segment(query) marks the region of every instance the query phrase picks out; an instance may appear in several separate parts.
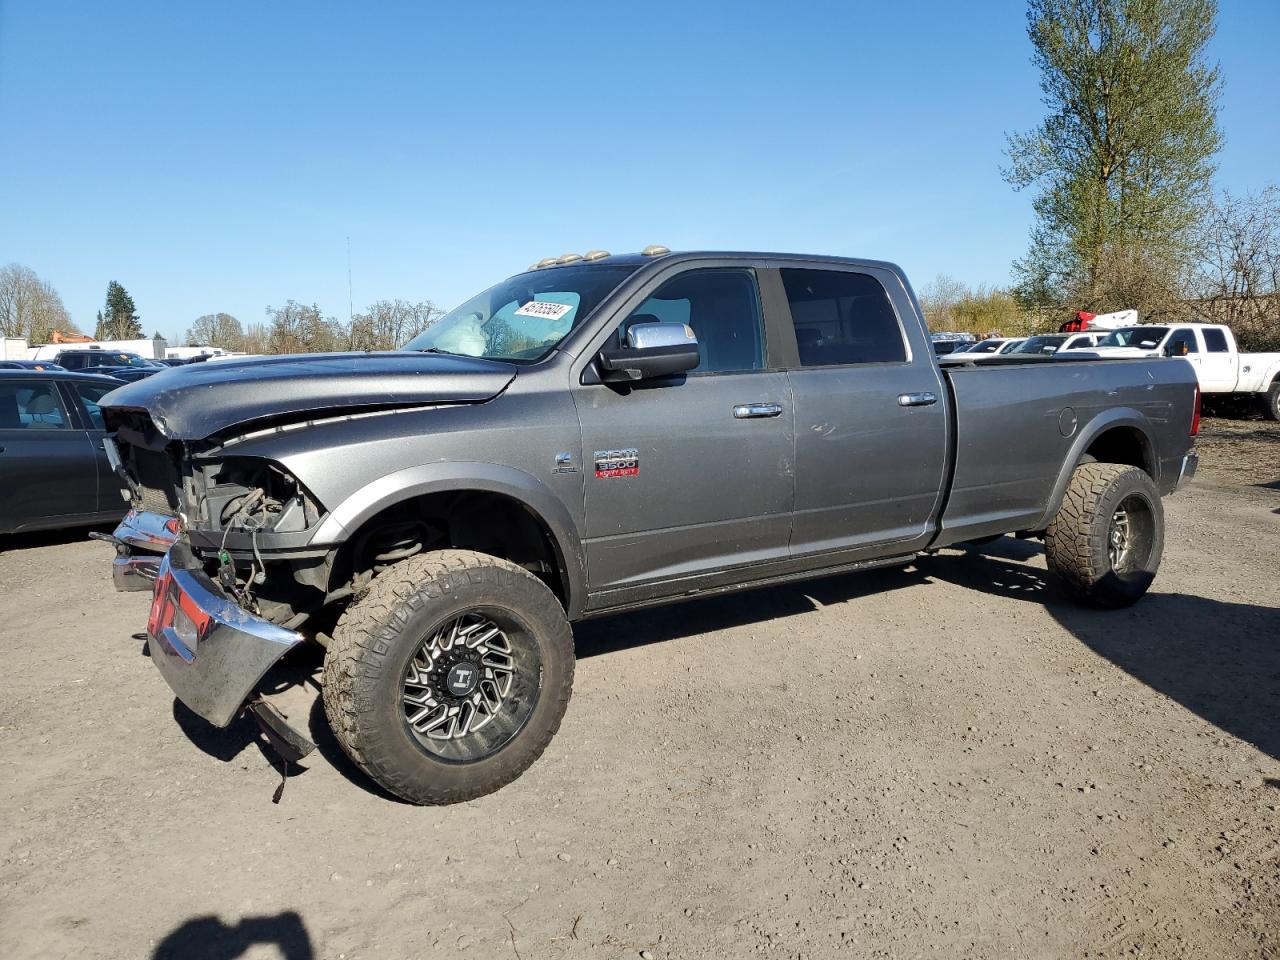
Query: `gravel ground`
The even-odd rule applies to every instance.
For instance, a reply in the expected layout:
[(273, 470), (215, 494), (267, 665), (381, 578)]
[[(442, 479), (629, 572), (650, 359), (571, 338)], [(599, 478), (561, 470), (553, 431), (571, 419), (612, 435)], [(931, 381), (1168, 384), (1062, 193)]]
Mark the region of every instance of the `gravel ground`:
[(483, 800), (449, 808), (414, 808), (377, 793), (325, 739), (272, 804), (280, 777), (243, 723), (217, 732), (181, 709), (140, 649), (147, 597), (111, 591), (108, 549), (72, 533), (0, 543), (0, 647), (6, 657), (0, 723), (0, 956), (8, 958), (473, 958), (974, 957), (1280, 958), (1280, 432), (1270, 423), (1205, 421), (1202, 473), (1188, 490), (1166, 501), (1169, 530), (1164, 564), (1150, 595), (1129, 611), (1101, 614), (1072, 607), (1046, 578), (1041, 545), (1007, 538), (979, 551), (946, 550), (909, 568), (817, 581), (580, 625), (576, 696), (549, 752), (518, 782)]

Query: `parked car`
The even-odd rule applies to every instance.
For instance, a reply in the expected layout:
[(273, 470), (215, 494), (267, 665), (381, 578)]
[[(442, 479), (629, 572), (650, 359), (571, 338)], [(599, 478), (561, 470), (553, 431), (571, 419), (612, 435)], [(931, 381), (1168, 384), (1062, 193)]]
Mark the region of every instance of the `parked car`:
[(990, 337), (986, 339), (978, 341), (954, 352), (962, 352), (970, 354), (995, 354), (1001, 351), (1001, 348), (1010, 342), (1008, 338)]
[(1099, 354), (1108, 357), (1170, 356), (1189, 361), (1194, 369), (1202, 391), (1212, 396), (1232, 396), (1252, 401), (1270, 420), (1280, 420), (1280, 353), (1240, 353), (1233, 331), (1224, 324), (1141, 325), (1115, 330), (1102, 337), (1096, 347)]
[(118, 379), (68, 372), (0, 369), (0, 534), (119, 521), (128, 508), (126, 484), (115, 473), (102, 446), (105, 430), (99, 402), (105, 394), (122, 385)]
[(1017, 337), (1006, 340), (997, 350), (995, 354), (1002, 355), (1010, 353), (1027, 339), (1023, 337)]
[(1104, 334), (1096, 332), (1070, 333), (1059, 348), (1059, 352), (1078, 350), (1091, 350)]
[[(785, 255), (658, 251), (553, 261), (500, 282), (444, 316), (399, 352), (229, 360), (122, 387), (108, 399), (107, 418), (135, 509), (117, 530), (116, 585), (153, 590), (148, 629), (152, 662), (191, 711), (222, 727), (245, 707), (300, 757), (308, 738), (258, 695), (264, 675), (281, 656), (308, 639), (298, 629), (324, 618), (324, 709), (338, 740), (357, 765), (386, 789), (415, 803), (450, 803), (484, 795), (515, 779), (538, 757), (561, 724), (575, 672), (571, 621), (748, 587), (908, 562), (920, 551), (1012, 532), (1045, 539), (1048, 565), (1078, 601), (1105, 608), (1132, 604), (1153, 582), (1163, 543), (1162, 500), (1195, 472), (1198, 393), (1188, 365), (1164, 359), (1105, 361), (1083, 355), (937, 358), (903, 271), (887, 262)], [(176, 527), (163, 557), (150, 551), (165, 523)]]
[(939, 356), (947, 355), (967, 349), (975, 343), (975, 337), (968, 333), (936, 333), (931, 335), (931, 339), (934, 353)]
[(1057, 353), (1067, 341), (1069, 335), (1061, 334), (1048, 334), (1029, 337), (1009, 351), (1010, 355), (1036, 354), (1045, 355)]
[(134, 353), (96, 349), (65, 350), (58, 353), (55, 362), (67, 370), (102, 373), (129, 383), (152, 375), (167, 368), (163, 364)]
[(41, 371), (60, 371), (66, 369), (51, 361), (22, 360), (14, 359), (0, 360), (0, 369), (15, 369)]

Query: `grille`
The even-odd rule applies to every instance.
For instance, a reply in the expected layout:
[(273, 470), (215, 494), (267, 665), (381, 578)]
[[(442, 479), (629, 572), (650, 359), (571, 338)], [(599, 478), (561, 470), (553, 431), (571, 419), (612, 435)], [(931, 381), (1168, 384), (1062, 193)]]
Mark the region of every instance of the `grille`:
[(132, 473), (140, 486), (139, 508), (145, 511), (175, 516), (179, 509), (178, 492), (180, 488), (180, 476), (172, 459), (167, 452), (153, 451), (126, 444), (124, 453)]

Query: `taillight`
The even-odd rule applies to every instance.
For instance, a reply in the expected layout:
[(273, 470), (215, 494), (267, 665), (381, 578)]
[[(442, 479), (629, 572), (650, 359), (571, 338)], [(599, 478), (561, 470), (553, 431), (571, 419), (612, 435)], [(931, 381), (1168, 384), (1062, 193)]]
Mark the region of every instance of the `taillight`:
[(1194, 437), (1198, 435), (1201, 417), (1201, 391), (1198, 382), (1196, 383), (1194, 396), (1193, 413), (1189, 435)]

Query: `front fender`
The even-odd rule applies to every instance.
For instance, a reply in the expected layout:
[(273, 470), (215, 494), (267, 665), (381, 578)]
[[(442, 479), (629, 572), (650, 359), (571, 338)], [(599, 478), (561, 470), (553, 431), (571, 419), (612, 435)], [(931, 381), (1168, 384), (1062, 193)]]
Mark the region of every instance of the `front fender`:
[(1088, 449), (1103, 433), (1116, 428), (1131, 428), (1140, 436), (1145, 462), (1151, 471), (1153, 479), (1159, 487), (1161, 465), (1149, 432), (1149, 424), (1140, 412), (1128, 407), (1117, 407), (1103, 412), (1094, 417), (1076, 437), (1065, 458), (1047, 503), (1046, 511), (1037, 523), (1028, 529), (1039, 530), (1044, 529), (1056, 514), (1061, 504), (1075, 468)]
[(460, 491), (479, 491), (503, 494), (521, 503), (546, 525), (553, 538), (559, 564), (568, 586), (568, 614), (571, 620), (578, 616), (586, 596), (586, 562), (577, 525), (560, 499), (543, 483), (531, 475), (512, 467), (483, 462), (449, 461), (409, 467), (384, 476), (361, 488), (331, 510), (310, 541), (313, 545), (336, 545), (344, 542), (368, 520), (383, 510), (405, 500), (427, 494)]

